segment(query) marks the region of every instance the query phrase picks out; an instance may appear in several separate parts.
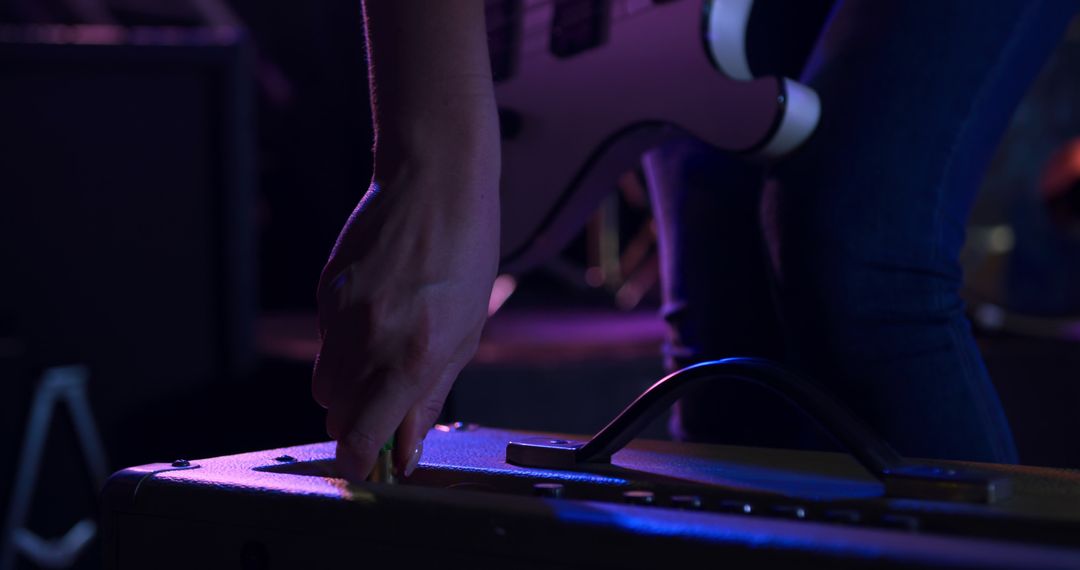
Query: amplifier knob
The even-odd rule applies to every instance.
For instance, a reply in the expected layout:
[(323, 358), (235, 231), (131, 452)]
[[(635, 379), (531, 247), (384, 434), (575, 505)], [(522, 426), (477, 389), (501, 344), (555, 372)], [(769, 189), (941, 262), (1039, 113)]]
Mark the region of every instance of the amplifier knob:
[(691, 495), (678, 495), (671, 497), (671, 503), (675, 508), (693, 510), (699, 510), (702, 506), (702, 501), (699, 496)]
[(833, 510), (828, 510), (823, 513), (823, 517), (826, 521), (843, 524), (857, 524), (861, 522), (861, 515), (859, 511), (847, 509), (835, 509)]
[(655, 493), (648, 491), (629, 491), (622, 494), (626, 503), (641, 505), (652, 505), (654, 502)]
[(878, 526), (913, 531), (919, 530), (920, 524), (919, 519), (913, 516), (903, 515), (885, 515), (880, 518), (878, 522)]
[(547, 498), (561, 498), (563, 494), (564, 486), (558, 483), (538, 483), (533, 485), (533, 495), (535, 496)]

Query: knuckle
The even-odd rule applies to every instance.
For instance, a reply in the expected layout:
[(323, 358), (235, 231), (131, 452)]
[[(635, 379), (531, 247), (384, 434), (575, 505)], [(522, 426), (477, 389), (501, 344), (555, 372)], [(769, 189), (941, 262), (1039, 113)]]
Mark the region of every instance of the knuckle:
[(471, 359), (476, 353), (480, 345), (482, 334), (482, 329), (478, 328), (466, 339), (466, 341), (463, 348), (466, 360)]
[(344, 438), (344, 442), (350, 447), (358, 452), (367, 452), (382, 444), (376, 442), (373, 436), (366, 431), (353, 429), (348, 431)]
[(443, 402), (440, 400), (429, 398), (424, 400), (421, 406), (421, 413), (426, 420), (431, 420), (425, 423), (433, 423), (437, 417), (441, 414), (443, 407)]

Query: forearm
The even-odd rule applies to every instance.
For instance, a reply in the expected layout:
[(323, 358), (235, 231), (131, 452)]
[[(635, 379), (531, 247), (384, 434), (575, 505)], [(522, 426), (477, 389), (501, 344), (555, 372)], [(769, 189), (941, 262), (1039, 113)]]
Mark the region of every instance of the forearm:
[(486, 43), (482, 0), (423, 2), (412, 0), (364, 0), (367, 33), (373, 116), (376, 130), (375, 155), (375, 180), (379, 182), (396, 178), (403, 169), (413, 172), (436, 172), (446, 181), (461, 180), (467, 188), (497, 184), (499, 161), (498, 123)]
[(336, 459), (341, 473), (354, 482), (365, 479), (383, 443), (396, 433), (395, 467), (407, 477), (420, 459), (422, 441), (436, 418), (457, 375), (474, 354), (486, 316), (489, 296), (497, 268), (499, 245), (499, 141), (497, 117), (487, 53), (482, 0), (365, 0), (373, 111), (376, 130), (374, 186), (380, 190), (368, 192), (344, 227), (319, 283), (319, 317), (323, 340), (312, 381), (313, 395), (328, 409), (327, 430), (338, 442)]

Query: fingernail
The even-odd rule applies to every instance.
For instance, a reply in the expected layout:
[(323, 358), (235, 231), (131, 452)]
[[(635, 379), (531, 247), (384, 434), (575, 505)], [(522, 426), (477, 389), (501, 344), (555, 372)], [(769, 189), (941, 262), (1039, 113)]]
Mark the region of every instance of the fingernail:
[(414, 451), (405, 469), (405, 477), (410, 477), (417, 467), (423, 452), (423, 442), (422, 439)]

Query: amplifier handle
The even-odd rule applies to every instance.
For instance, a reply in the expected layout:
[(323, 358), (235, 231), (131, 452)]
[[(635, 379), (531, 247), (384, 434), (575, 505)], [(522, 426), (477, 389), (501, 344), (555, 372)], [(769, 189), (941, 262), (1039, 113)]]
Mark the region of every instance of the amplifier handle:
[(545, 438), (533, 438), (508, 443), (505, 460), (511, 464), (543, 468), (570, 469), (584, 464), (609, 463), (612, 455), (624, 447), (646, 426), (686, 393), (707, 382), (722, 381), (750, 382), (769, 389), (793, 403), (810, 416), (865, 468), (884, 483), (885, 496), (987, 503), (1007, 497), (1012, 492), (1008, 477), (971, 470), (910, 463), (897, 454), (890, 446), (851, 412), (810, 381), (771, 361), (757, 358), (729, 358), (693, 365), (670, 374), (651, 386), (587, 443)]

